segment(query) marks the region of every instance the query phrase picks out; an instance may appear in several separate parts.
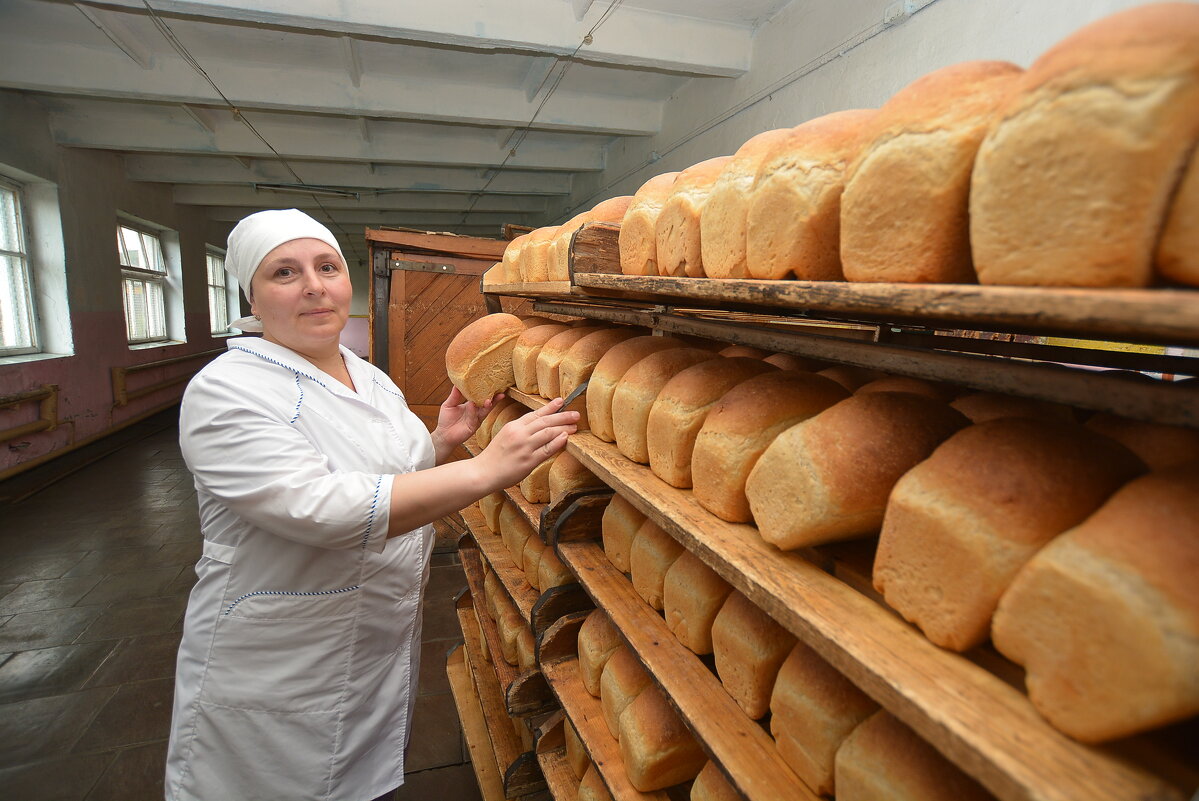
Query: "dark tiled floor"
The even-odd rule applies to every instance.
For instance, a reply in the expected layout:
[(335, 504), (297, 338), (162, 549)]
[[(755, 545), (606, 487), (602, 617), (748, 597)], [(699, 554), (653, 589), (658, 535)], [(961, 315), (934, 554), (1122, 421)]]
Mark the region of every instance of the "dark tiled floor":
[[(175, 662), (184, 610), (201, 542), (192, 481), (180, 457), (173, 426), (133, 442), (13, 505), (0, 504), (0, 797), (31, 801), (155, 801), (163, 797), (162, 785)], [(395, 801), (436, 798), (440, 801), (476, 801), (479, 797), (444, 674), (444, 656), (458, 636), (453, 597), (465, 583), (448, 537), (435, 553), (426, 611), (422, 675), (405, 787), (396, 793)]]

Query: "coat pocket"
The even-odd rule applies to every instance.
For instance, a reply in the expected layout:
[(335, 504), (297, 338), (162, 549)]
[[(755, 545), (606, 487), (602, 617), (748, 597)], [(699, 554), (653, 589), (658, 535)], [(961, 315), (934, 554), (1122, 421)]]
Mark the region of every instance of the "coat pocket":
[(218, 618), (200, 701), (243, 709), (295, 713), (334, 711), (345, 690), (352, 655), (361, 590), (356, 587), (317, 593), (297, 593), (264, 591), (248, 594), (228, 604)]

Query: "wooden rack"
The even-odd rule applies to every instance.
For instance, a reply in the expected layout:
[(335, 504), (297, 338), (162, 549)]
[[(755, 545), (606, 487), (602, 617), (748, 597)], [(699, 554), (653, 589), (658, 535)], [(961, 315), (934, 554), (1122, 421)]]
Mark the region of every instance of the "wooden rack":
[(462, 727), (477, 783), (484, 801), (500, 801), (505, 798), (503, 784), (490, 736), (467, 660), (464, 646), (460, 645), (451, 651), (447, 658), (447, 674), (452, 694)]
[(565, 740), (563, 728), (563, 718), (559, 715), (543, 734), (538, 737), (535, 752), (551, 795), (556, 799), (563, 801), (577, 797), (578, 780), (567, 762), (565, 751)]

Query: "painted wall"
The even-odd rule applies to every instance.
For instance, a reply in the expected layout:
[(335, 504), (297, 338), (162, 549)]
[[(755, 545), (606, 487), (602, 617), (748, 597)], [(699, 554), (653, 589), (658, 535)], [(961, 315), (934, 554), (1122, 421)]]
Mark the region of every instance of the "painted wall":
[[(57, 147), (50, 139), (48, 123), (40, 107), (16, 92), (0, 92), (0, 119), (4, 122), (0, 141), (0, 164), (56, 184), (61, 218), (61, 248), (54, 263), (65, 270), (73, 355), (29, 360), (0, 359), (0, 395), (8, 395), (50, 384), (59, 385), (58, 414), (61, 424), (56, 430), (32, 434), (0, 445), (0, 474), (64, 449), (75, 443), (104, 433), (179, 399), (184, 385), (180, 383), (117, 407), (114, 401), (110, 369), (222, 348), (225, 340), (209, 335), (205, 267), (205, 243), (223, 245), (228, 226), (209, 223), (202, 208), (174, 205), (169, 186), (126, 181), (120, 158), (108, 152)], [(115, 241), (118, 210), (177, 231), (182, 278), (185, 343), (131, 350), (126, 343), (120, 272)], [(127, 381), (132, 389), (196, 370), (204, 362), (197, 360), (135, 373)], [(0, 428), (8, 428), (38, 419), (37, 403), (0, 409)]]
[(1025, 67), (1050, 46), (1087, 23), (1121, 9), (1146, 4), (1138, 0), (908, 0), (907, 7), (922, 7), (909, 17), (885, 24), (889, 11), (905, 7), (895, 0), (795, 0), (755, 33), (751, 71), (738, 78), (696, 78), (679, 90), (665, 108), (663, 130), (653, 137), (624, 138), (610, 148), (605, 171), (577, 179), (568, 205), (550, 219), (557, 224), (609, 197), (632, 194), (651, 176), (681, 169), (711, 157), (732, 154), (745, 140), (762, 131), (795, 125), (830, 112), (879, 105), (912, 80), (948, 64), (977, 59), (1004, 59)]

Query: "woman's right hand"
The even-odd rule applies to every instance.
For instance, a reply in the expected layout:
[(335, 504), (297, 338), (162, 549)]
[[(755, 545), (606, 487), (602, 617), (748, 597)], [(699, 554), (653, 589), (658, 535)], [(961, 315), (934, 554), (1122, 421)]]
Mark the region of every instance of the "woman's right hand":
[(580, 414), (574, 411), (562, 412), (563, 399), (557, 398), (542, 407), (506, 424), (492, 438), (489, 444), (477, 457), (489, 477), (493, 477), (497, 483), (497, 489), (513, 486), (522, 480), (537, 466), (559, 452), (565, 447), (568, 436), (576, 431)]

